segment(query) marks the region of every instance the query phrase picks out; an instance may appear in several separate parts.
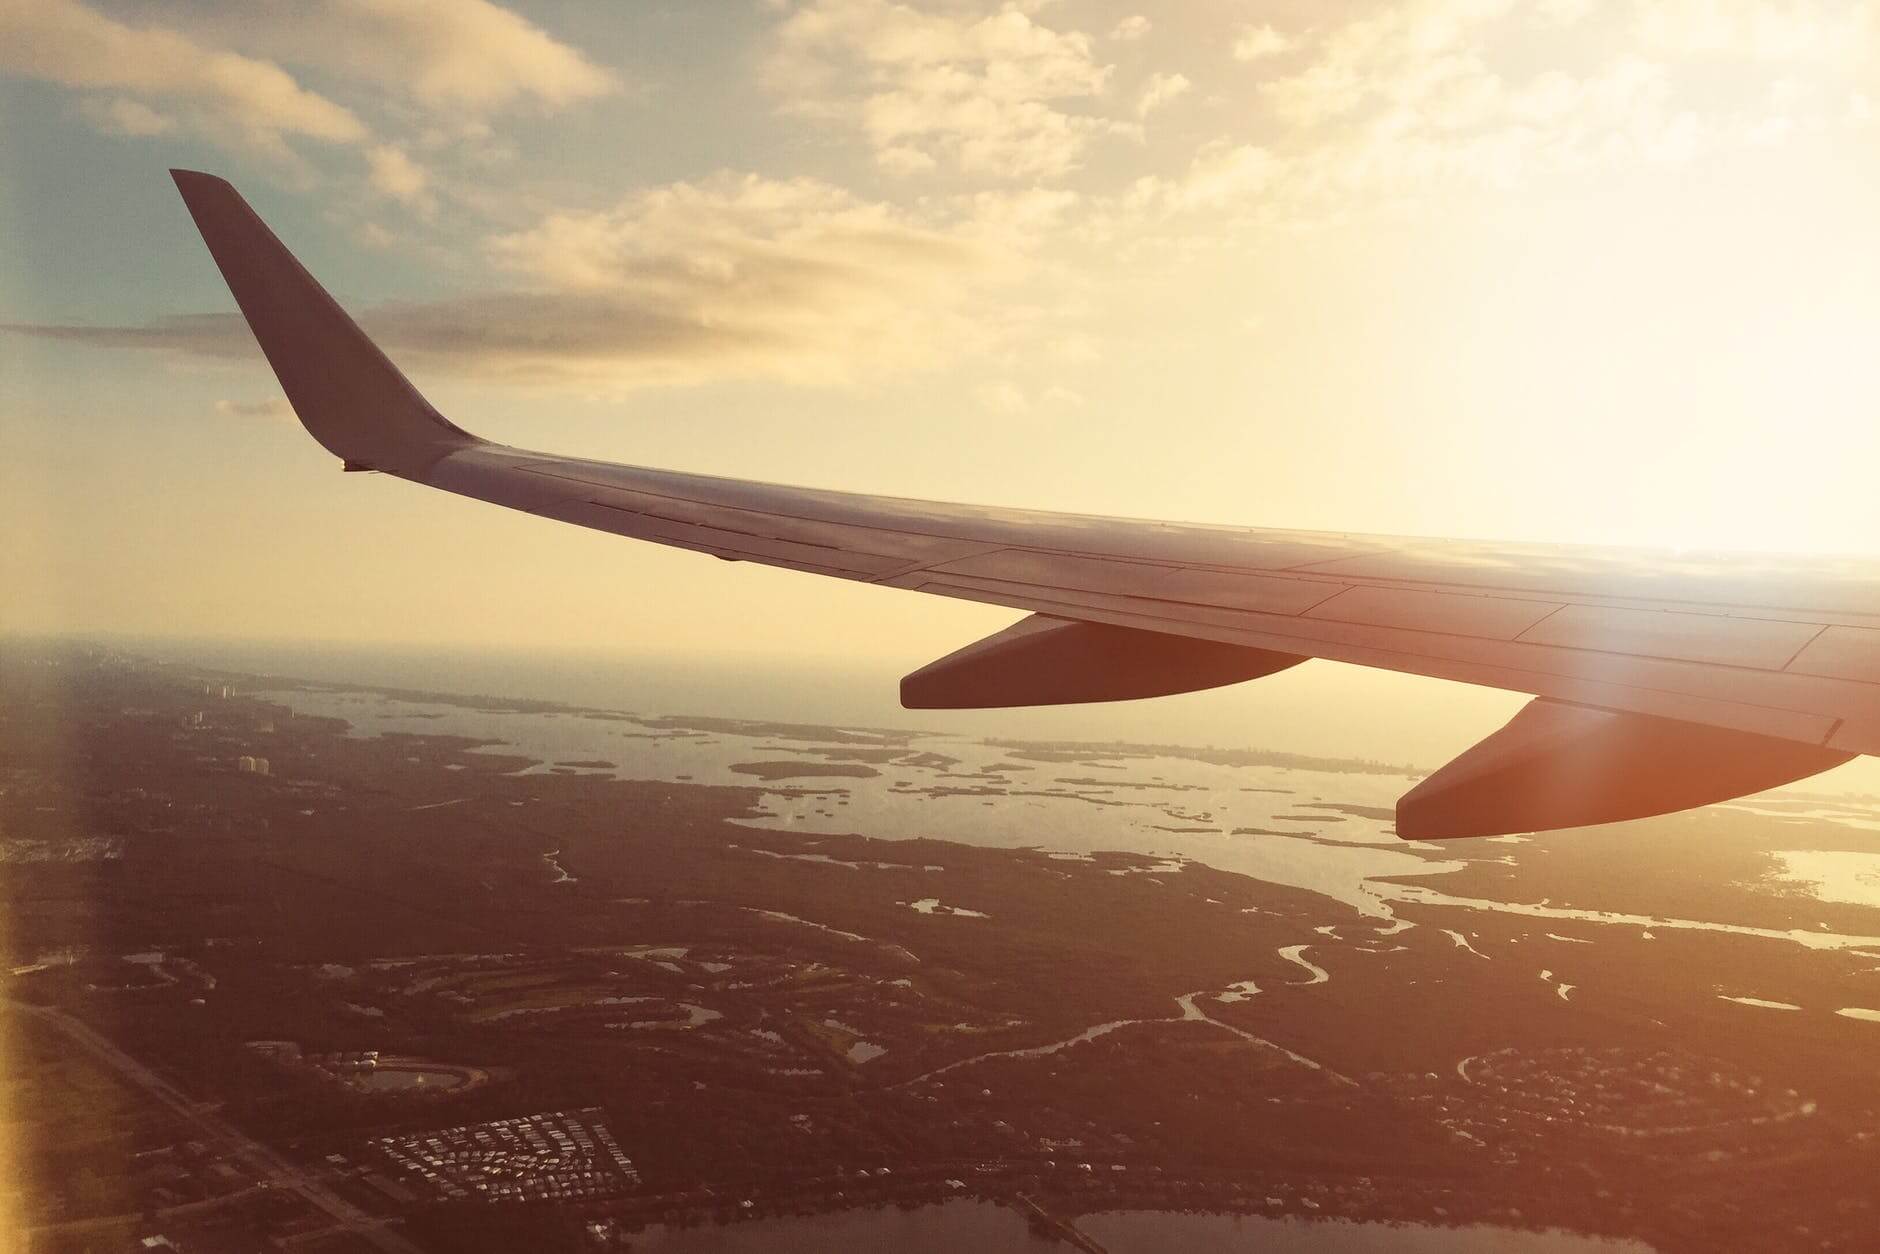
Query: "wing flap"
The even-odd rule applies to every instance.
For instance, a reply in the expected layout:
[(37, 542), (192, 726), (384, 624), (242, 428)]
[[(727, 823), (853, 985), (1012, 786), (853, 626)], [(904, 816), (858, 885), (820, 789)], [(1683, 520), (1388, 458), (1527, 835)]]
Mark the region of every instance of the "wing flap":
[(1690, 611), (1634, 609), (1585, 604), (1566, 605), (1519, 636), (1522, 642), (1602, 653), (1650, 657), (1770, 671), (1781, 670), (1822, 631), (1821, 624), (1758, 618), (1745, 618)]
[(1880, 630), (1842, 625), (1829, 625), (1808, 644), (1787, 666), (1792, 673), (1850, 680), (1871, 684), (1880, 684)]
[(1309, 617), (1350, 624), (1417, 630), (1512, 641), (1562, 608), (1561, 603), (1490, 595), (1459, 593), (1380, 585), (1356, 585), (1310, 608)]

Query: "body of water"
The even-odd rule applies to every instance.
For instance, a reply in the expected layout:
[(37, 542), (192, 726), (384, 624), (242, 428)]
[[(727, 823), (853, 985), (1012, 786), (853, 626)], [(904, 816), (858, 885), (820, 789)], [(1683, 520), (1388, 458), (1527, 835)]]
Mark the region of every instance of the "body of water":
[[(1387, 935), (1404, 924), (1391, 908), (1398, 901), (1635, 929), (1699, 930), (1769, 939), (1815, 949), (1880, 949), (1880, 935), (1758, 927), (1733, 923), (1496, 900), (1446, 893), (1443, 878), (1479, 860), (1518, 865), (1529, 844), (1519, 836), (1440, 844), (1401, 841), (1391, 827), (1392, 806), (1415, 779), (1400, 774), (1209, 763), (1176, 754), (1080, 751), (1055, 761), (967, 736), (910, 733), (885, 760), (868, 762), (862, 774), (818, 774), (848, 746), (769, 735), (754, 727), (648, 727), (631, 719), (561, 710), (521, 711), (394, 698), (370, 692), (302, 687), (262, 693), (303, 713), (346, 720), (355, 735), (440, 734), (493, 742), (490, 750), (535, 759), (530, 773), (570, 772), (759, 789), (761, 815), (743, 824), (808, 836), (862, 833), (879, 839), (933, 838), (981, 846), (1046, 849), (1064, 858), (1127, 850), (1163, 860), (1139, 873), (1154, 874), (1189, 861), (1324, 896)], [(1768, 882), (1768, 892), (1812, 891), (1826, 900), (1865, 901), (1873, 882), (1874, 855), (1784, 853), (1781, 874)], [(976, 902), (935, 893), (934, 899), (969, 925)], [(1319, 980), (1319, 965), (1288, 955), (1309, 979)], [(1848, 802), (1840, 809), (1880, 817), (1880, 810)], [(572, 874), (551, 858), (545, 869), (557, 880)], [(1333, 913), (1327, 921), (1343, 927), (1351, 913)], [(735, 768), (764, 763), (761, 774)]]
[[(1174, 1249), (1274, 1254), (1651, 1254), (1643, 1243), (1582, 1236), (1559, 1231), (1531, 1231), (1480, 1226), (1452, 1227), (1150, 1211), (1118, 1211), (1086, 1215), (1076, 1226), (1114, 1254), (1163, 1254)], [(652, 1254), (816, 1254), (837, 1250), (891, 1250), (898, 1254), (951, 1254), (964, 1249), (980, 1254), (1047, 1254), (1070, 1247), (1035, 1235), (1019, 1212), (984, 1201), (960, 1200), (915, 1208), (883, 1208), (685, 1228), (652, 1227), (634, 1237), (634, 1248)]]
[(1231, 1254), (1508, 1254), (1650, 1254), (1650, 1247), (1640, 1242), (1593, 1237), (1557, 1230), (1533, 1231), (1477, 1225), (1460, 1227), (1210, 1214), (1120, 1210), (1089, 1215), (1078, 1221), (1078, 1227), (1114, 1254), (1157, 1254), (1171, 1250), (1203, 1250)]

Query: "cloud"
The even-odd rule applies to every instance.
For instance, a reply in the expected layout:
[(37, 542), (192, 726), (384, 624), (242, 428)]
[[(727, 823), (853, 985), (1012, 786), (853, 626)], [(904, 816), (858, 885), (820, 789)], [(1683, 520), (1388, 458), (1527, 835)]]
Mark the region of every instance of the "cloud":
[(352, 230), (352, 237), (363, 246), (378, 251), (386, 251), (397, 245), (398, 237), (378, 223), (370, 221), (363, 221)]
[(396, 145), (382, 144), (368, 151), (369, 182), (374, 189), (386, 196), (427, 213), (434, 203), (429, 191), (429, 178), (427, 172)]
[(79, 104), (83, 115), (105, 133), (140, 138), (186, 130), (235, 150), (259, 151), (290, 167), (299, 161), (298, 142), (367, 147), (367, 178), (374, 189), (428, 214), (434, 207), (430, 177), (399, 147), (375, 141), (374, 130), (353, 108), (306, 86), (294, 74), (305, 67), (322, 74), (322, 84), (368, 86), (367, 104), (393, 101), (407, 122), (413, 106), (434, 115), (424, 133), (498, 152), (483, 116), (523, 105), (552, 110), (619, 89), (614, 76), (520, 17), (484, 0), (257, 0), (237, 6), (155, 5), (142, 8), (139, 20), (123, 20), (79, 0), (0, 0), (0, 74), (17, 74), (85, 93)]
[(1253, 62), (1285, 53), (1293, 47), (1293, 41), (1270, 25), (1245, 26), (1236, 37), (1231, 50), (1235, 61)]
[[(821, 341), (800, 326), (764, 326), (757, 314), (734, 322), (709, 322), (682, 302), (641, 292), (514, 290), (467, 294), (438, 300), (389, 302), (363, 311), (358, 318), (367, 333), (401, 365), (497, 381), (601, 387), (699, 383), (714, 379), (759, 376), (818, 383), (843, 382), (854, 374), (838, 356), (868, 340), (866, 329), (855, 325), (842, 345)], [(234, 363), (260, 363), (251, 336), (238, 313), (172, 315), (133, 325), (12, 324), (0, 330), (95, 348), (153, 350)]]
[[(396, 359), (423, 367), (493, 378), (611, 388), (758, 376), (826, 386), (891, 371), (924, 368), (984, 342), (990, 320), (976, 300), (1025, 271), (1027, 242), (1053, 218), (1047, 205), (964, 201), (954, 219), (934, 223), (814, 180), (725, 174), (708, 180), (664, 185), (631, 197), (610, 211), (550, 213), (529, 229), (489, 238), (485, 254), (517, 287), (436, 300), (391, 302), (362, 312), (360, 323)], [(251, 339), (237, 314), (177, 315), (129, 326), (15, 325), (2, 330), (106, 348), (137, 347), (245, 362), (256, 359)]]
[(290, 417), (291, 411), (285, 397), (276, 397), (244, 402), (222, 399), (215, 403), (216, 412), (225, 416), (246, 419), (262, 418), (275, 419)]
[(1836, 60), (1865, 53), (1874, 32), (1871, 6), (1858, 0), (1652, 0), (1640, 3), (1636, 15), (1636, 37), (1646, 51), (1684, 56), (1725, 57), (1759, 60)]
[(1017, 384), (1007, 379), (983, 384), (975, 389), (975, 398), (981, 406), (989, 412), (1003, 416), (1014, 417), (1029, 412), (1030, 400)]
[(1187, 93), (1192, 87), (1190, 80), (1178, 73), (1158, 73), (1151, 76), (1139, 93), (1136, 105), (1137, 116), (1145, 118), (1152, 112)]
[(1111, 70), (1095, 61), (1088, 35), (1054, 30), (1035, 21), (1024, 6), (930, 12), (885, 0), (811, 0), (783, 18), (764, 71), (766, 82), (792, 112), (858, 127), (885, 168), (902, 174), (947, 164), (967, 174), (1016, 179), (1053, 178), (1076, 168), (1091, 137), (1117, 129), (1113, 122), (1070, 107), (1102, 96)]
[(1594, 12), (1602, 0), (1537, 0), (1536, 6), (1539, 16), (1560, 26), (1569, 26), (1582, 20)]
[(1043, 411), (1064, 411), (1082, 408), (1086, 403), (1085, 397), (1074, 390), (1060, 385), (1050, 385), (1033, 394), (1011, 379), (987, 381), (973, 390), (974, 399), (986, 412), (1003, 417), (1018, 417)]
[[(1303, 217), (1365, 209), (1467, 189), (1508, 189), (1542, 178), (1622, 165), (1685, 161), (1721, 143), (1777, 142), (1799, 128), (1842, 123), (1852, 84), (1811, 70), (1830, 47), (1869, 48), (1862, 6), (1842, 0), (1630, 0), (1598, 7), (1556, 1), (1543, 12), (1550, 23), (1573, 22), (1575, 38), (1535, 40), (1532, 10), (1509, 0), (1407, 0), (1367, 4), (1292, 44), (1289, 71), (1258, 85), (1274, 126), (1264, 143), (1279, 164), (1261, 188), (1265, 211)], [(1182, 194), (1169, 186), (1153, 186), (1138, 201), (1166, 204)], [(1727, 55), (1745, 63), (1725, 76), (1711, 61)], [(1805, 92), (1778, 91), (1790, 79), (1808, 84)]]
[(1251, 144), (1234, 144), (1222, 139), (1203, 146), (1192, 160), (1186, 172), (1175, 178), (1147, 176), (1137, 180), (1125, 199), (1132, 210), (1148, 210), (1162, 215), (1231, 208), (1253, 203), (1272, 188), (1287, 172), (1282, 162), (1267, 149)]
[(777, 180), (727, 173), (710, 180), (667, 185), (636, 195), (608, 213), (555, 213), (528, 230), (490, 240), (488, 251), (495, 264), (540, 288), (643, 312), (652, 324), (698, 335), (683, 348), (721, 352), (720, 365), (807, 379), (848, 375), (856, 363), (918, 365), (938, 358), (942, 341), (962, 331), (944, 328), (968, 290), (1014, 264), (1008, 248), (969, 222), (940, 226), (812, 179)]
[(891, 145), (877, 149), (875, 154), (877, 162), (885, 172), (899, 176), (907, 176), (926, 173), (935, 170), (938, 164), (934, 157), (920, 148), (901, 145)]
[(369, 82), (391, 95), (408, 98), (433, 111), (482, 115), (528, 103), (547, 109), (560, 109), (620, 89), (615, 75), (518, 15), (485, 0), (257, 0), (223, 16), (200, 19), (230, 45), (353, 80)]
[[(185, 133), (263, 93), (277, 140), (348, 144), (364, 190), (330, 222), (364, 249), (444, 243), (490, 269), (464, 295), (369, 308), (362, 319), (399, 359), (450, 372), (606, 387), (755, 376), (820, 384), (927, 366), (988, 344), (1022, 346), (987, 369), (1025, 381), (1020, 400), (1041, 409), (1023, 353), (1088, 352), (1077, 328), (1102, 295), (1091, 256), (1120, 266), (1154, 248), (1265, 246), (1262, 225), (1316, 223), (1414, 206), (1469, 207), (1489, 194), (1630, 164), (1685, 161), (1727, 144), (1780, 144), (1825, 125), (1859, 125), (1858, 86), (1873, 68), (1872, 40), (1854, 40), (1859, 6), (1828, 0), (1552, 0), (1352, 0), (1287, 33), (1223, 18), (1212, 47), (1259, 63), (1213, 84), (1205, 110), (1185, 75), (1142, 68), (1118, 83), (1102, 36), (1117, 8), (1089, 36), (1062, 26), (1069, 6), (954, 0), (933, 9), (885, 0), (812, 0), (775, 6), (761, 70), (781, 109), (826, 123), (887, 175), (932, 181), (884, 201), (815, 180), (722, 175), (650, 187), (604, 209), (520, 210), (505, 179), (468, 179), (460, 143), (493, 134), (485, 111), (554, 108), (616, 85), (597, 68), (558, 94), (537, 67), (555, 60), (548, 35), (517, 56), (441, 29), (429, 4), (257, 0), (251, 31), (196, 25), (183, 32), (125, 25), (70, 0), (0, 1), (0, 63), (18, 62), (28, 34), (54, 31), (37, 72), (78, 87), (96, 124), (127, 134)], [(233, 314), (98, 327), (47, 325), (14, 329), (86, 344), (142, 346), (253, 363), (253, 345)], [(281, 69), (318, 60), (321, 90), (363, 81), (400, 96), (386, 116), (409, 127), (379, 134)], [(1213, 117), (1221, 127), (1201, 146), (1099, 144), (1177, 100), (1183, 123)], [(462, 228), (474, 213), (504, 226), (488, 238), (392, 234), (395, 201), (429, 215), (433, 199), (463, 213), (434, 228)], [(375, 34), (413, 67), (402, 87), (370, 50), (343, 67), (346, 46)], [(464, 71), (421, 73), (429, 65), (487, 65), (495, 87)], [(224, 81), (209, 70), (220, 57), (250, 68)], [(315, 31), (343, 32), (327, 51), (309, 51)], [(180, 23), (195, 7), (140, 10)], [(1829, 52), (1843, 38), (1865, 51)]]
[(1515, 0), (1410, 0), (1406, 3), (1366, 6), (1342, 24), (1332, 26), (1313, 43), (1298, 70), (1263, 85), (1263, 94), (1284, 120), (1305, 125), (1329, 122), (1369, 107), (1394, 105), (1417, 108), (1450, 95), (1499, 87), (1502, 79), (1487, 67), (1487, 37), (1490, 26), (1508, 14)]
[(1110, 39), (1120, 42), (1132, 42), (1144, 38), (1152, 29), (1152, 23), (1148, 17), (1140, 15), (1131, 15), (1120, 20), (1110, 33)]
[(175, 120), (136, 100), (120, 97), (108, 100), (90, 100), (85, 103), (85, 112), (101, 130), (130, 137), (145, 137), (168, 133), (175, 129)]
[[(1123, 241), (1162, 222), (1187, 236), (1251, 224), (1317, 222), (1451, 195), (1514, 188), (1535, 178), (1621, 164), (1687, 160), (1727, 128), (1679, 101), (1679, 84), (1668, 65), (1632, 53), (1628, 15), (1610, 16), (1581, 47), (1536, 60), (1522, 41), (1531, 14), (1510, 0), (1373, 0), (1306, 35), (1288, 39), (1264, 27), (1243, 31), (1235, 54), (1263, 58), (1287, 52), (1286, 70), (1256, 84), (1257, 125), (1219, 136), (1197, 149), (1184, 170), (1138, 177), (1123, 191), (1101, 199), (1093, 234)], [(1792, 96), (1770, 110), (1795, 108)]]
[(231, 142), (281, 153), (288, 135), (332, 143), (353, 143), (365, 137), (367, 128), (350, 110), (304, 87), (276, 63), (205, 45), (164, 26), (128, 26), (72, 0), (0, 0), (0, 70), (74, 89), (114, 93), (115, 99), (93, 115), (121, 132), (155, 134), (168, 119), (148, 103), (157, 100), (189, 118), (198, 128)]

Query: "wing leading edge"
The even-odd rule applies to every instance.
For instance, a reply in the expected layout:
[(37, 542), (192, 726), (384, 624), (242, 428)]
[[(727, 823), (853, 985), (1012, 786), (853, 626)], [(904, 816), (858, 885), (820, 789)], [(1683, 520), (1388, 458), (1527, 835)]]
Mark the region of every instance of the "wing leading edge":
[(529, 452), (479, 439), (443, 419), (350, 319), (227, 182), (204, 173), (172, 172), (182, 197), (301, 422), (347, 469), (368, 469), (560, 521), (727, 558), (1005, 606), (1040, 616), (915, 672), (903, 687), (910, 704), (991, 706), (1119, 699), (1239, 682), (1314, 657), (1526, 692), (1538, 698), (1513, 723), (1420, 785), (1399, 807), (1399, 833), (1423, 838), (1578, 825), (1666, 812), (1798, 779), (1880, 747), (1880, 566), (1853, 560), (1742, 558), (1202, 526), (946, 504), (726, 479)]

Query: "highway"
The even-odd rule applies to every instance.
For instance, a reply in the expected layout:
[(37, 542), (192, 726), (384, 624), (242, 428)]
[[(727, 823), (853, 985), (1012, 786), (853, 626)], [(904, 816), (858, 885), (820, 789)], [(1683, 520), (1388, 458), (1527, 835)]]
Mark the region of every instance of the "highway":
[(297, 1194), (343, 1229), (369, 1242), (385, 1254), (423, 1254), (420, 1248), (332, 1191), (267, 1146), (251, 1138), (218, 1115), (195, 1104), (168, 1082), (76, 1018), (55, 1009), (8, 1001), (4, 1004), (11, 1010), (35, 1018), (64, 1033), (84, 1051), (119, 1074), (196, 1129), (206, 1143), (223, 1149), (242, 1162), (261, 1183)]

